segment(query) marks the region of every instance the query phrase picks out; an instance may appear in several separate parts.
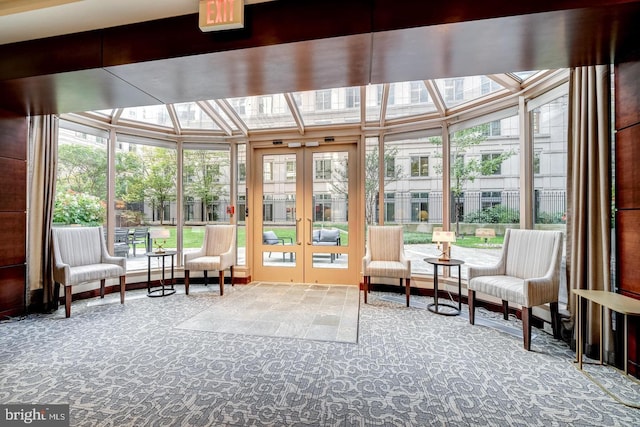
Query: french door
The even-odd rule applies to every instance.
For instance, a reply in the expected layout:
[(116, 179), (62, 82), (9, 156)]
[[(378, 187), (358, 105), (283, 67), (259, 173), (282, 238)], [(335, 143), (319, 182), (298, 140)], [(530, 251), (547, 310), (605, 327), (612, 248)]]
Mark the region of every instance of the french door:
[(358, 190), (356, 183), (357, 170), (356, 147), (356, 143), (312, 147), (299, 144), (294, 147), (270, 148), (255, 148), (251, 157), (255, 181), (251, 217), (253, 233), (252, 272), (254, 279), (259, 281), (337, 284), (355, 284), (359, 282), (358, 242), (360, 238), (356, 212)]

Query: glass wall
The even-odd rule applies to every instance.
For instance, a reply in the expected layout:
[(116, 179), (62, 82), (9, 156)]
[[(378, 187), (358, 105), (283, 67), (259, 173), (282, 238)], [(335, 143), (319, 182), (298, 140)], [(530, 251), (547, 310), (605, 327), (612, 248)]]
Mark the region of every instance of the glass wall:
[(83, 129), (72, 124), (61, 121), (59, 130), (58, 149), (58, 167), (56, 187), (56, 197), (53, 220), (55, 226), (78, 225), (106, 225), (107, 189), (107, 136), (96, 129)]
[(147, 269), (146, 252), (152, 250), (151, 228), (164, 228), (170, 230), (170, 236), (164, 243), (164, 249), (176, 249), (176, 184), (177, 162), (176, 149), (144, 144), (142, 140), (135, 141), (125, 138), (119, 139), (116, 149), (116, 179), (115, 234), (117, 243), (122, 243), (122, 236), (128, 236), (127, 271)]
[(195, 251), (201, 247), (204, 237), (204, 228), (205, 224), (229, 223), (231, 202), (230, 197), (231, 192), (230, 181), (230, 152), (228, 146), (223, 149), (214, 146), (206, 149), (196, 148), (191, 149), (187, 144), (183, 152), (183, 203), (184, 209), (183, 248), (184, 252)]
[(423, 259), (435, 255), (431, 237), (433, 226), (442, 227), (442, 171), (440, 166), (442, 154), (442, 137), (437, 136), (401, 134), (385, 137), (384, 176), (385, 212), (385, 223), (399, 224), (404, 226), (405, 252), (413, 257), (412, 272), (419, 274), (431, 273)]

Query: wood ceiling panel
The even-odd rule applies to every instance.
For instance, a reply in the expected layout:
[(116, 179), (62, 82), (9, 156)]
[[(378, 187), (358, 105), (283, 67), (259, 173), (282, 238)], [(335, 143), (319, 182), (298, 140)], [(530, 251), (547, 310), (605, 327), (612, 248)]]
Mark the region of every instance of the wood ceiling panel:
[(299, 91), (316, 89), (363, 85), (368, 82), (370, 69), (369, 57), (371, 36), (365, 34), (310, 41), (184, 57), (174, 59), (108, 67), (108, 71), (166, 103)]
[(157, 104), (161, 102), (102, 69), (94, 69), (4, 81), (0, 81), (0, 91), (3, 95), (3, 106), (12, 111), (27, 115), (52, 114), (66, 112), (75, 112), (141, 105)]
[(617, 47), (634, 38), (635, 21), (640, 20), (640, 6), (636, 3), (618, 8), (588, 9), (543, 13), (407, 29), (374, 33), (372, 55), (372, 83), (490, 74), (505, 72), (568, 67), (605, 63), (614, 60)]

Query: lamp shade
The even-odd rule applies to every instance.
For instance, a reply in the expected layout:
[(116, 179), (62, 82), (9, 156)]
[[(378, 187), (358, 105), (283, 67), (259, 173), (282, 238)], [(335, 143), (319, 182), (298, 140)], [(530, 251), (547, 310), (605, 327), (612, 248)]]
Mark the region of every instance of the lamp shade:
[(441, 243), (448, 242), (454, 242), (456, 241), (456, 237), (455, 232), (451, 231), (434, 231), (432, 235), (432, 241), (435, 242)]
[(170, 231), (167, 229), (161, 228), (157, 228), (155, 229), (151, 229), (149, 233), (150, 233), (150, 238), (153, 239), (166, 239), (170, 237)]

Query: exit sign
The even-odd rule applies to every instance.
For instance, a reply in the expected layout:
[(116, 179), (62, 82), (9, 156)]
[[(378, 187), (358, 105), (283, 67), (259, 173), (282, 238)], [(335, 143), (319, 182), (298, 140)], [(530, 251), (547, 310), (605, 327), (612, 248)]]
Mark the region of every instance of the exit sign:
[(201, 30), (205, 32), (222, 30), (244, 28), (244, 0), (200, 0), (199, 7), (199, 26)]

